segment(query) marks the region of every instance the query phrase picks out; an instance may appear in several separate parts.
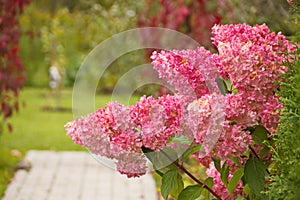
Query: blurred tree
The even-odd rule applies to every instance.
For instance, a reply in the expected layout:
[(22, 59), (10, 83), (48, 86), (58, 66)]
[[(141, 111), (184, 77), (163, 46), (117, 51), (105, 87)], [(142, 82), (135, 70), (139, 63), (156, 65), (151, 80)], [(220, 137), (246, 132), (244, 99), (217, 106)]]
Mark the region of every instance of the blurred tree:
[[(18, 55), (19, 47), (19, 42), (20, 32), (18, 19), (18, 15), (22, 12), (24, 7), (30, 1), (26, 0), (2, 0), (0, 6), (0, 69), (0, 131), (0, 135), (3, 130), (3, 126), (7, 118), (11, 117), (14, 110), (18, 111), (19, 107), (18, 98), (19, 91), (22, 87), (24, 83), (25, 75), (25, 71)], [(7, 123), (9, 131), (13, 130), (11, 124)]]
[[(48, 69), (51, 63), (54, 59), (59, 65), (65, 69), (65, 85), (70, 86), (73, 84), (78, 69), (85, 56), (97, 45), (114, 34), (135, 27), (136, 21), (136, 13), (142, 3), (136, 3), (132, 0), (121, 1), (121, 0), (110, 1), (90, 0), (81, 0), (71, 1), (65, 0), (61, 1), (41, 0), (42, 1), (33, 0), (31, 4), (25, 11), (21, 18), (21, 22), (24, 32), (28, 34), (21, 39), (24, 50), (20, 52), (23, 59), (27, 63), (35, 62), (32, 64), (28, 65), (28, 79), (27, 84), (31, 85), (46, 86), (48, 82)], [(129, 57), (126, 59), (121, 59), (113, 64), (103, 78), (100, 90), (109, 90), (116, 81), (122, 72), (128, 70), (135, 58)], [(41, 58), (36, 58), (37, 54)], [(129, 61), (130, 65), (126, 65)]]
[(299, 30), (295, 30), (292, 24), (293, 23), (289, 23), (290, 17), (289, 6), (286, 0), (250, 0), (246, 1), (232, 0), (228, 0), (230, 5), (233, 9), (233, 13), (236, 23), (246, 23), (251, 25), (256, 24), (261, 24), (266, 23), (271, 30), (277, 32), (281, 31), (285, 35), (292, 35)]
[[(215, 24), (220, 24), (224, 17), (220, 14), (228, 14), (225, 16), (226, 20), (232, 22), (231, 9), (228, 4), (227, 0), (214, 0), (210, 1), (206, 0), (156, 0), (147, 0), (146, 3), (145, 9), (139, 13), (137, 26), (142, 27), (148, 26), (153, 27), (163, 27), (168, 28), (179, 31), (185, 33), (190, 36), (202, 45), (208, 48), (212, 49), (211, 36), (211, 27)], [(159, 40), (159, 38), (155, 38), (155, 40)]]

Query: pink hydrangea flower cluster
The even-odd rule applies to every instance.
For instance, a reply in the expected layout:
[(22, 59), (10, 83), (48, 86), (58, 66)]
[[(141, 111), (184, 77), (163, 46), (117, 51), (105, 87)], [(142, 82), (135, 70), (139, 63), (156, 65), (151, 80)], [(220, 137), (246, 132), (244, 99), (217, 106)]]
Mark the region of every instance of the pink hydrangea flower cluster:
[[(232, 110), (231, 116), (236, 116), (240, 119), (244, 118), (244, 122), (248, 121), (251, 126), (253, 122), (262, 123), (272, 133), (276, 131), (279, 115), (278, 109), (281, 109), (277, 98), (274, 94), (274, 90), (278, 89), (278, 81), (280, 81), (280, 75), (287, 71), (287, 67), (281, 64), (289, 59), (285, 54), (294, 51), (294, 46), (286, 40), (284, 36), (280, 34), (270, 33), (269, 28), (265, 25), (255, 25), (254, 27), (244, 24), (236, 25), (215, 25), (212, 30), (214, 36), (213, 41), (218, 50), (218, 55), (214, 58), (220, 71), (225, 78), (229, 78), (232, 82), (233, 86), (238, 90), (238, 96), (230, 96), (229, 101), (233, 102), (239, 99), (239, 105)], [(254, 122), (251, 115), (256, 115)], [(249, 113), (248, 117), (245, 113)]]
[[(232, 199), (243, 194), (241, 181), (230, 196), (212, 162), (212, 157), (223, 161), (230, 165), (229, 180), (237, 166), (230, 162), (231, 158), (239, 158), (241, 166), (244, 161), (241, 157), (248, 151), (248, 147), (253, 141), (247, 127), (262, 125), (271, 133), (275, 132), (277, 128), (280, 110), (282, 109), (278, 97), (273, 93), (279, 88), (280, 75), (287, 71), (287, 67), (282, 64), (290, 58), (285, 54), (294, 51), (294, 46), (290, 43), (280, 34), (271, 33), (265, 24), (252, 27), (242, 23), (237, 25), (217, 25), (213, 27), (213, 41), (217, 48), (219, 54), (213, 54), (201, 47), (194, 50), (178, 50), (154, 52), (151, 57), (154, 69), (158, 71), (159, 76), (164, 79), (176, 89), (176, 94), (172, 96), (168, 95), (155, 99), (151, 97), (143, 97), (133, 106), (124, 106), (115, 102), (109, 104), (104, 108), (75, 121), (66, 124), (67, 133), (75, 143), (88, 148), (92, 153), (110, 158), (115, 159), (118, 171), (130, 177), (137, 177), (143, 175), (146, 171), (146, 159), (142, 152), (141, 147), (145, 147), (157, 151), (161, 150), (167, 143), (170, 138), (179, 134), (191, 133), (193, 142), (203, 146), (203, 150), (194, 154), (200, 162), (207, 167), (207, 175), (215, 180), (213, 188), (223, 199)], [(222, 76), (225, 80), (230, 79), (233, 88), (228, 94), (222, 95), (215, 80)]]
[(182, 109), (180, 104), (181, 100), (177, 97), (168, 95), (157, 98), (157, 100), (152, 97), (142, 97), (138, 103), (131, 107), (131, 117), (137, 128), (141, 133), (142, 145), (155, 151), (160, 149), (164, 147), (171, 136), (173, 136), (179, 133), (181, 124)]
[[(109, 136), (110, 128), (109, 126), (103, 124), (107, 124), (111, 123), (111, 117), (107, 111), (103, 109), (99, 109), (99, 110), (80, 119), (70, 122), (68, 122), (65, 126), (67, 133), (71, 138), (73, 142), (87, 148), (94, 154), (107, 157), (108, 158), (116, 160), (116, 166), (120, 173), (125, 174), (129, 177), (133, 177), (140, 176), (146, 173), (146, 159), (144, 155), (130, 152), (123, 149), (118, 145), (112, 143)], [(129, 170), (126, 164), (128, 160), (134, 160), (131, 165)]]
[[(212, 160), (211, 157), (213, 157), (222, 160), (240, 156), (244, 154), (248, 149), (248, 145), (250, 145), (252, 141), (251, 137), (248, 131), (244, 130), (241, 125), (237, 124), (230, 125), (230, 122), (225, 120), (220, 124), (213, 129), (208, 129), (215, 120), (212, 116), (214, 112), (222, 112), (222, 110), (214, 110), (212, 106), (216, 100), (217, 102), (216, 95), (205, 95), (200, 98), (189, 105), (188, 110), (187, 121), (190, 123), (186, 124), (193, 134), (195, 139), (195, 142), (199, 144), (205, 144), (205, 140), (209, 137), (209, 141), (212, 141), (211, 137), (216, 137), (217, 139), (216, 144), (211, 144), (211, 148), (207, 155), (195, 154), (200, 163), (207, 167)], [(221, 133), (218, 135), (213, 135), (219, 131)], [(227, 111), (224, 108), (223, 112)]]
[(67, 123), (65, 127), (67, 134), (72, 138), (73, 142), (87, 148), (94, 154), (117, 160), (116, 164), (118, 171), (125, 174), (129, 177), (134, 177), (143, 175), (146, 171), (146, 160), (141, 150), (142, 145), (155, 151), (160, 149), (165, 146), (170, 137), (179, 133), (181, 124), (181, 108), (179, 98), (167, 95), (156, 99), (152, 97), (143, 97), (135, 105), (126, 107), (124, 105), (114, 102), (107, 104), (105, 109), (100, 109), (93, 113), (71, 122)]
[(214, 63), (212, 59), (212, 54), (207, 50), (202, 47), (194, 50), (185, 50), (161, 51), (160, 53), (154, 52), (151, 57), (154, 69), (158, 71), (160, 77), (168, 81), (177, 91), (178, 95), (188, 96), (189, 102), (198, 98), (206, 94), (209, 94), (211, 89), (217, 91), (217, 86), (215, 80), (219, 74)]

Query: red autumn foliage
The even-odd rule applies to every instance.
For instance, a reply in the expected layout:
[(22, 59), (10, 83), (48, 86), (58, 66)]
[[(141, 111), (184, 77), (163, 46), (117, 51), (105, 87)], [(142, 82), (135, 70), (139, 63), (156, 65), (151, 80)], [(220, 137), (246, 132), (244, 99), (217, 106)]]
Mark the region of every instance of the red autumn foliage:
[[(19, 46), (20, 28), (18, 20), (18, 16), (23, 10), (25, 5), (29, 3), (29, 0), (0, 0), (0, 125), (5, 122), (7, 118), (11, 117), (13, 111), (18, 111), (18, 97), (19, 91), (22, 87), (24, 83), (25, 77), (25, 70), (23, 66), (20, 58), (18, 55)], [(12, 126), (8, 123), (8, 129), (12, 131)], [(1, 128), (0, 131), (1, 134)]]
[[(138, 27), (162, 27), (171, 29), (179, 31), (185, 33), (190, 36), (202, 45), (208, 48), (212, 48), (211, 39), (211, 27), (215, 24), (220, 24), (222, 19), (220, 11), (226, 11), (228, 16), (232, 16), (232, 12), (227, 0), (195, 0), (191, 1), (177, 0), (146, 0), (146, 7), (144, 13), (139, 13), (138, 20)], [(234, 19), (229, 19), (232, 21)]]

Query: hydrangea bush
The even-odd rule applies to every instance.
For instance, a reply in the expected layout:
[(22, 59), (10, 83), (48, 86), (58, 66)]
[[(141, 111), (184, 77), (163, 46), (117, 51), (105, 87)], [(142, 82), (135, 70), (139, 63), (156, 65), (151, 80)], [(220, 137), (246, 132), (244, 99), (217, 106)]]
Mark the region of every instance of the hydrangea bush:
[[(280, 34), (271, 33), (266, 25), (256, 25), (252, 27), (245, 24), (235, 25), (216, 25), (212, 28), (214, 44), (219, 52), (215, 55), (202, 47), (192, 50), (177, 50), (154, 52), (151, 57), (153, 66), (160, 76), (176, 89), (176, 94), (162, 96), (157, 99), (143, 96), (135, 105), (125, 106), (115, 102), (110, 103), (95, 112), (74, 121), (67, 123), (65, 127), (68, 134), (75, 143), (87, 148), (94, 154), (107, 157), (115, 160), (117, 169), (120, 173), (125, 174), (129, 177), (139, 177), (146, 173), (150, 161), (154, 170), (162, 177), (161, 193), (166, 200), (170, 194), (174, 199), (196, 199), (205, 191), (210, 193), (213, 198), (222, 199), (233, 199), (246, 197), (253, 199), (261, 196), (266, 184), (266, 180), (270, 174), (268, 170), (271, 156), (270, 150), (272, 146), (271, 135), (277, 131), (281, 107), (278, 97), (275, 92), (279, 89), (280, 76), (287, 72), (288, 68), (284, 63), (293, 59), (290, 53), (295, 51), (294, 46)], [(185, 167), (185, 160), (190, 156), (194, 156), (206, 169), (207, 178), (203, 180), (196, 179)], [(185, 187), (180, 174), (185, 173), (196, 183)]]

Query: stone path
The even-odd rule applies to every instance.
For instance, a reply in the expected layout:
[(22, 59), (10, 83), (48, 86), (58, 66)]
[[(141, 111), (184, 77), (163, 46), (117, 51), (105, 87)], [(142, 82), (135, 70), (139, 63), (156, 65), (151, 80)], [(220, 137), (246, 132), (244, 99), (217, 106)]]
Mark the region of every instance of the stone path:
[(154, 179), (148, 174), (140, 178), (130, 179), (107, 167), (98, 163), (89, 153), (83, 152), (64, 152), (42, 151), (29, 151), (25, 158), (31, 162), (32, 166), (31, 171), (18, 170), (12, 182), (8, 187), (2, 200), (99, 200), (157, 200)]

